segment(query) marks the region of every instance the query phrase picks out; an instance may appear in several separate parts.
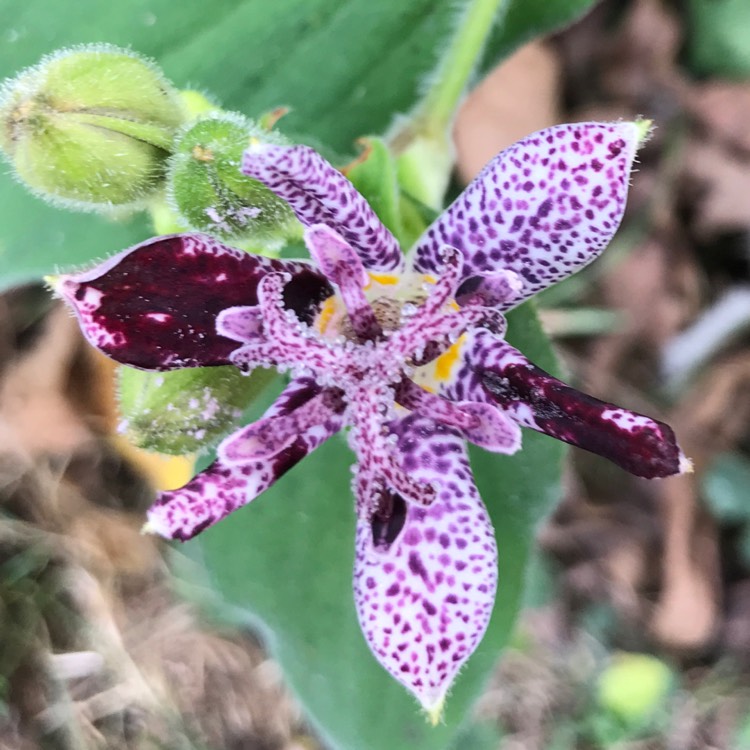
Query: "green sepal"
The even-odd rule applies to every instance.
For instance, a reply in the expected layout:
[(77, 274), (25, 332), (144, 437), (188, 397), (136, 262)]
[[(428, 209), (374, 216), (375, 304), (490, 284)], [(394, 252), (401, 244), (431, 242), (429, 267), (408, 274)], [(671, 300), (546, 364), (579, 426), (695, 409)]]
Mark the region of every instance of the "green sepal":
[(122, 418), (122, 429), (127, 438), (138, 447), (172, 455), (185, 455), (199, 452), (214, 444), (237, 424), (245, 410), (276, 375), (271, 370), (259, 369), (247, 377), (232, 365), (219, 367), (186, 369), (159, 373), (121, 367), (118, 374), (119, 402)]

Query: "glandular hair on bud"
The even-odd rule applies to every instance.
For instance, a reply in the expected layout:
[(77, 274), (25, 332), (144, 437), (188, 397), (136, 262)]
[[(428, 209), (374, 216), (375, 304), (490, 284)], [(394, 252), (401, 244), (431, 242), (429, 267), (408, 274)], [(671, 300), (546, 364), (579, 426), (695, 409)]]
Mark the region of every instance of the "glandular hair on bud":
[(247, 241), (259, 247), (277, 248), (290, 238), (300, 236), (300, 227), (289, 206), (261, 183), (241, 173), (240, 168), (243, 153), (253, 138), (262, 142), (283, 143), (284, 138), (235, 113), (210, 114), (186, 127), (177, 139), (173, 156), (170, 160), (167, 184), (167, 195), (174, 209), (190, 227), (227, 239)]
[(139, 207), (163, 184), (166, 162), (171, 150), (175, 134), (186, 118), (185, 108), (177, 92), (154, 63), (128, 50), (109, 45), (99, 44), (79, 46), (59, 51), (42, 59), (38, 64), (4, 83), (0, 92), (0, 146), (19, 179), (41, 197), (74, 209), (102, 211)]
[(119, 406), (122, 419), (121, 431), (132, 443), (141, 448), (171, 455), (187, 455), (201, 452), (211, 447), (237, 424), (242, 414), (274, 376), (272, 372), (258, 369), (248, 377), (233, 366), (185, 369), (166, 372), (149, 372), (121, 366), (118, 374)]

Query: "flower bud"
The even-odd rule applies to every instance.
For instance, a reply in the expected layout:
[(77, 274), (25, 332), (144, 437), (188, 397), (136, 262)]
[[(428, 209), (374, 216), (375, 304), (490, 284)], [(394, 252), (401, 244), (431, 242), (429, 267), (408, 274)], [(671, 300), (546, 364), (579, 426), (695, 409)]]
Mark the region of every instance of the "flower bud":
[(175, 133), (184, 120), (184, 108), (177, 94), (155, 65), (130, 51), (107, 45), (85, 45), (55, 53), (6, 83), (0, 96), (0, 146), (20, 179), (42, 198), (79, 210), (108, 210), (114, 207), (136, 207), (162, 184), (166, 162)]
[(190, 227), (230, 240), (247, 240), (258, 246), (273, 248), (280, 246), (286, 239), (300, 236), (300, 227), (288, 205), (258, 181), (240, 173), (242, 155), (252, 137), (267, 142), (279, 143), (284, 141), (279, 136), (234, 113), (217, 113), (191, 124), (178, 139), (173, 157), (170, 161), (168, 180), (168, 196), (176, 210)]
[(271, 371), (260, 369), (246, 377), (234, 366), (194, 368), (159, 373), (121, 367), (119, 371), (119, 401), (122, 417), (121, 430), (130, 441), (140, 448), (173, 455), (184, 455), (199, 452), (218, 440), (234, 427), (247, 407), (274, 376)]

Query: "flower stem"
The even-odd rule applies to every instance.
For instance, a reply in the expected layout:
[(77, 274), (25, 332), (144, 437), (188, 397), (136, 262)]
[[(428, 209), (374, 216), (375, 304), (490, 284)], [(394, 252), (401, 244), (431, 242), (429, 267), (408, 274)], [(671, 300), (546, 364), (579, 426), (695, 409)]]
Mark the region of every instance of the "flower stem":
[(451, 124), (460, 99), (477, 64), (496, 19), (501, 19), (507, 10), (508, 0), (470, 0), (448, 49), (434, 74), (434, 81), (422, 102), (417, 115), (423, 124), (422, 132), (426, 134), (442, 134)]
[(496, 19), (504, 17), (509, 0), (468, 0), (445, 54), (432, 75), (431, 83), (425, 96), (410, 116), (399, 123), (389, 139), (389, 145), (398, 156), (399, 184), (408, 194), (437, 211), (441, 207), (454, 159), (450, 135), (450, 128), (461, 97), (478, 62)]

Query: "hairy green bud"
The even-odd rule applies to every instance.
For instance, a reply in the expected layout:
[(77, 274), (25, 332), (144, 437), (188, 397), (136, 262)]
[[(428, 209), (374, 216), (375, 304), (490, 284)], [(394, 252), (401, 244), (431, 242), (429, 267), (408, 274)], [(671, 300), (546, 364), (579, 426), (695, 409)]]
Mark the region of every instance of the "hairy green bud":
[(246, 376), (233, 366), (193, 368), (160, 373), (143, 371), (121, 366), (118, 377), (120, 410), (123, 418), (120, 429), (130, 441), (141, 448), (173, 455), (185, 455), (199, 452), (209, 447), (226, 434), (236, 425), (243, 412), (274, 376), (272, 371), (260, 369)]
[(185, 119), (185, 109), (177, 93), (154, 64), (130, 51), (107, 45), (84, 45), (55, 53), (5, 83), (0, 94), (0, 146), (21, 181), (41, 197), (78, 210), (109, 210), (115, 207), (138, 207), (162, 185), (165, 167), (175, 134)]
[(242, 156), (252, 138), (267, 142), (284, 142), (280, 136), (261, 127), (240, 115), (232, 113), (218, 113), (209, 115), (190, 125), (177, 140), (174, 154), (170, 161), (168, 179), (168, 197), (176, 212), (192, 227), (226, 239), (247, 241), (258, 247), (277, 248), (287, 240), (300, 235), (300, 227), (289, 206), (261, 183), (241, 173)]

